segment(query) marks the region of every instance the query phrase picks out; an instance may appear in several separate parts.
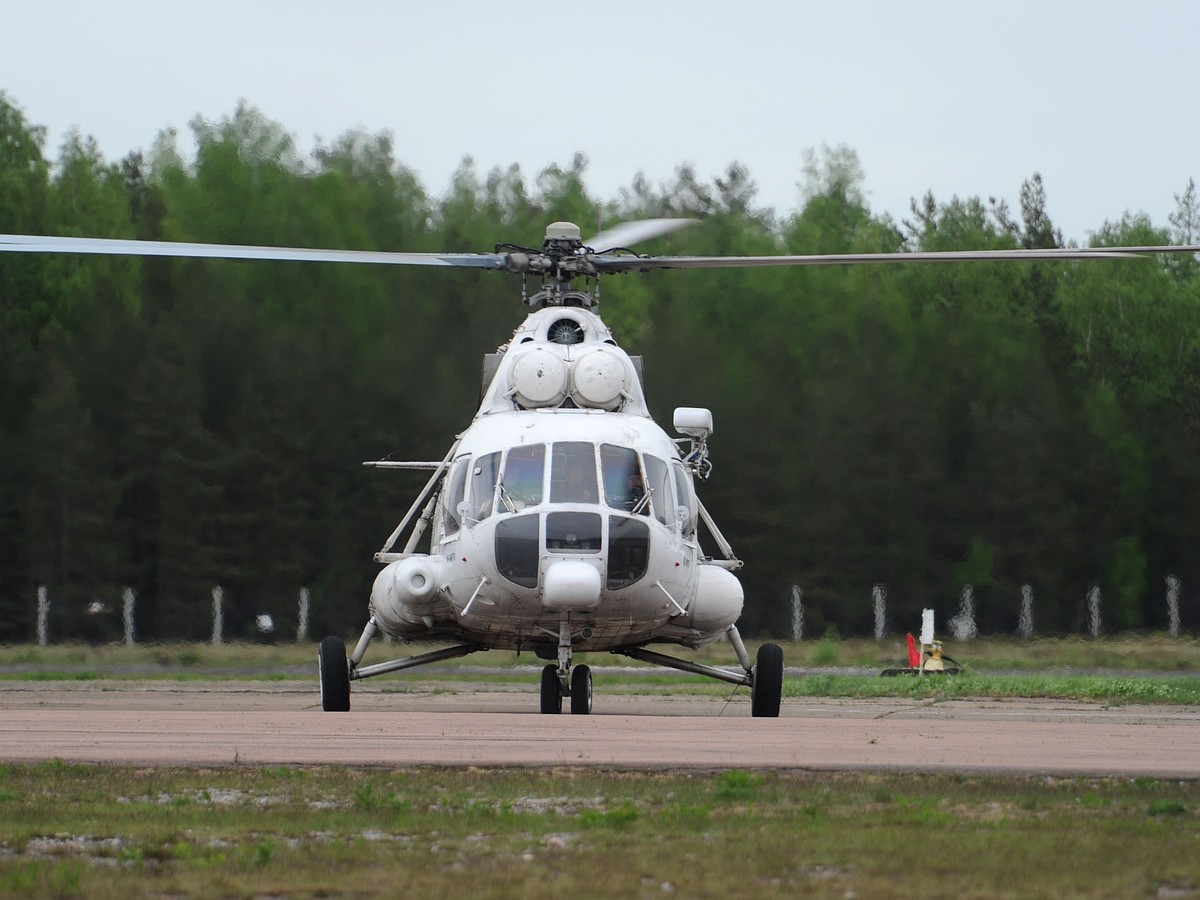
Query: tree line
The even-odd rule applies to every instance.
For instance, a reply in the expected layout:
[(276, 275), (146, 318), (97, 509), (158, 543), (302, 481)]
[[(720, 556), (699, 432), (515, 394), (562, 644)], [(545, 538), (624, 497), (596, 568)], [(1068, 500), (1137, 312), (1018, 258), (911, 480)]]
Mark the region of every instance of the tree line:
[[(924, 606), (951, 615), (965, 583), (973, 586), (981, 631), (1015, 631), (1023, 584), (1034, 590), (1039, 631), (1081, 631), (1089, 589), (1102, 589), (1107, 628), (1165, 628), (1164, 578), (1178, 577), (1184, 628), (1196, 628), (1200, 574), (1200, 262), (1188, 255), (1129, 261), (944, 264), (669, 272), (609, 278), (602, 287), (601, 312), (625, 348), (642, 355), (655, 418), (668, 423), (673, 406), (709, 406), (715, 415), (714, 474), (699, 493), (746, 566), (747, 633), (790, 634), (792, 585), (803, 588), (807, 631), (872, 632), (872, 585), (884, 583), (897, 630), (916, 628)], [(223, 586), (229, 634), (248, 629), (261, 611), (291, 628), (298, 588), (311, 591), (315, 635), (359, 629), (375, 567), (370, 559), (423, 483), (420, 476), (362, 469), (363, 459), (439, 459), (477, 406), (481, 355), (506, 340), (522, 317), (517, 280), (489, 273), (339, 264), (0, 254), (0, 641), (29, 639), (40, 585), (55, 599), (54, 631), (62, 638), (120, 630), (87, 618), (89, 604), (117, 610), (126, 585), (137, 591), (139, 637), (202, 638), (209, 634), (212, 585)], [(0, 93), (0, 232), (408, 251), (487, 251), (502, 240), (536, 246), (548, 221), (575, 220), (586, 232), (628, 217), (694, 216), (702, 223), (639, 250), (698, 255), (869, 252), (1062, 246), (1063, 238), (1046, 213), (1046, 185), (1034, 174), (1020, 188), (1018, 210), (994, 199), (920, 196), (902, 221), (871, 213), (853, 150), (827, 147), (807, 153), (795, 211), (758, 207), (751, 173), (736, 163), (708, 182), (686, 165), (666, 184), (639, 177), (611, 199), (589, 193), (583, 155), (528, 176), (516, 166), (480, 173), (468, 158), (438, 198), (395, 155), (390, 135), (350, 132), (302, 157), (287, 130), (245, 103), (221, 121), (194, 120), (195, 153), (185, 157), (169, 130), (146, 152), (107, 162), (93, 140), (73, 131), (50, 161), (43, 130)], [(1200, 235), (1200, 203), (1190, 181), (1167, 224), (1128, 214), (1091, 232), (1094, 245), (1193, 243)]]

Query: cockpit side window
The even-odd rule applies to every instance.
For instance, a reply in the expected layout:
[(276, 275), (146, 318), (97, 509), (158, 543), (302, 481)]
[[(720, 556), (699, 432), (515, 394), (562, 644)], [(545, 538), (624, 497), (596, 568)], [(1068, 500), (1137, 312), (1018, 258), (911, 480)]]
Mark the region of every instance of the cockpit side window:
[(498, 479), (501, 452), (494, 452), (476, 458), (471, 475), (471, 491), (470, 500), (472, 508), (472, 518), (479, 520), (487, 518), (494, 510), (494, 496)]
[(603, 443), (600, 447), (600, 457), (605, 499), (608, 506), (615, 509), (632, 512), (641, 504), (645, 495), (644, 483), (636, 451), (632, 449)]
[(468, 471), (470, 460), (464, 457), (454, 463), (447, 478), (445, 487), (442, 494), (445, 529), (447, 535), (458, 533), (461, 523), (458, 512), (458, 506), (462, 501), (465, 493), (466, 477)]
[(500, 491), (501, 511), (514, 512), (542, 503), (545, 453), (545, 444), (536, 444), (527, 446), (520, 446), (509, 450), (506, 458)]
[(565, 502), (594, 503), (598, 501), (597, 475), (594, 444), (581, 442), (558, 442), (552, 445), (551, 490), (551, 503)]
[(695, 533), (697, 524), (697, 506), (694, 494), (690, 484), (687, 472), (679, 461), (675, 460), (672, 464), (676, 492), (677, 504), (687, 510), (687, 517), (681, 524), (681, 530), (684, 537), (689, 537)]
[(665, 525), (674, 518), (670, 477), (667, 464), (660, 458), (648, 454), (644, 457), (654, 516), (659, 522)]

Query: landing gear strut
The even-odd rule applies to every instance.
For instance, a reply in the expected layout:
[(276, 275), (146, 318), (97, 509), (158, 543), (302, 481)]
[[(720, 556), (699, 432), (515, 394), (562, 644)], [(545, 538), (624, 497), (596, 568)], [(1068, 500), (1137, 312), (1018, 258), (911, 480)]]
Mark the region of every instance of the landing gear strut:
[(322, 640), (319, 650), (319, 667), (323, 711), (343, 712), (350, 710), (350, 681), (401, 670), (468, 655), (485, 648), (470, 644), (461, 644), (418, 655), (398, 659), (363, 667), (359, 665), (370, 641), (379, 629), (373, 615), (368, 622), (352, 654), (347, 659), (344, 642), (340, 637), (330, 636)]
[[(564, 617), (560, 624), (558, 650), (559, 665), (548, 664), (542, 669), (541, 688), (541, 714), (561, 714), (563, 697), (570, 697), (570, 713), (577, 715), (587, 715), (592, 711), (593, 691), (591, 668), (585, 665), (576, 666), (572, 672), (572, 660), (571, 629), (569, 619)], [(590, 636), (590, 630), (584, 629), (585, 636)]]
[(778, 717), (780, 712), (784, 667), (782, 649), (777, 645), (768, 643), (760, 646), (754, 666), (735, 626), (731, 626), (726, 634), (743, 668), (742, 673), (674, 657), (639, 647), (612, 651), (615, 653), (654, 664), (667, 666), (691, 673), (703, 675), (731, 683), (751, 687), (751, 709), (753, 717)]
[[(612, 651), (618, 654), (751, 688), (751, 711), (753, 717), (778, 717), (780, 713), (784, 671), (783, 651), (779, 646), (771, 643), (761, 645), (753, 665), (736, 627), (730, 626), (727, 636), (737, 655), (743, 671), (739, 672), (673, 657), (638, 647)], [(350, 710), (350, 681), (468, 655), (483, 648), (475, 645), (461, 644), (423, 654), (360, 667), (367, 646), (378, 629), (372, 616), (351, 655), (347, 659), (344, 640), (335, 636), (324, 638), (319, 647), (319, 668), (323, 709), (334, 713)], [(572, 666), (572, 634), (569, 619), (564, 616), (558, 632), (558, 664), (548, 664), (542, 670), (540, 688), (540, 710), (542, 714), (561, 714), (564, 697), (569, 697), (571, 714), (590, 715), (593, 703), (593, 674), (587, 665)], [(592, 634), (586, 626), (580, 633), (585, 640)]]

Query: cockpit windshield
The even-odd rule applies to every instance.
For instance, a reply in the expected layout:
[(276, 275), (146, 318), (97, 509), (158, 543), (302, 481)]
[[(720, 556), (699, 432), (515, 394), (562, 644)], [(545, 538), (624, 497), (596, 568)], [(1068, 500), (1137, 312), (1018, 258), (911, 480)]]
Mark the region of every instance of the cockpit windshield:
[(609, 444), (602, 444), (600, 448), (600, 456), (606, 504), (611, 508), (631, 512), (641, 507), (638, 511), (645, 511), (645, 495), (644, 482), (636, 451), (632, 449)]
[(595, 453), (595, 445), (583, 442), (556, 442), (552, 447), (551, 484), (551, 502), (595, 503), (598, 499), (597, 476)]
[(545, 444), (515, 447), (508, 452), (501, 481), (500, 495), (503, 510), (510, 512), (515, 512), (542, 502), (545, 453)]
[[(514, 514), (549, 501), (554, 504), (603, 504), (614, 511), (655, 518), (664, 524), (675, 524), (678, 514), (673, 501), (690, 505), (691, 499), (682, 472), (674, 472), (665, 460), (650, 454), (639, 454), (636, 449), (607, 443), (598, 445), (577, 441), (542, 444), (522, 445), (509, 449), (502, 459), (497, 451), (473, 458), (469, 470), (470, 519), (483, 520), (494, 514)], [(462, 499), (464, 473), (461, 460), (452, 474), (450, 496)], [(447, 509), (449, 531), (456, 529), (453, 507)]]

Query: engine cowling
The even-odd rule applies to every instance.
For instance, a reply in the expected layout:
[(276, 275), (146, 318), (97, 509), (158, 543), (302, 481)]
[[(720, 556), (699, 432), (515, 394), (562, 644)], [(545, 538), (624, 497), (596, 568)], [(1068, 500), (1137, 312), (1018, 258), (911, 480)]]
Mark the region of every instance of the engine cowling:
[(611, 411), (617, 409), (628, 394), (631, 380), (630, 372), (623, 353), (615, 348), (602, 344), (585, 351), (570, 366), (570, 396), (577, 406), (584, 408), (597, 408)]
[(698, 583), (695, 597), (689, 610), (691, 627), (707, 633), (722, 633), (735, 623), (741, 614), (744, 600), (744, 593), (740, 581), (727, 570), (714, 566), (701, 565), (698, 569)]
[(437, 604), (436, 595), (441, 585), (441, 558), (418, 555), (388, 564), (376, 577), (371, 592), (371, 609), (385, 632), (401, 632), (427, 622)]
[(557, 353), (545, 346), (534, 345), (518, 351), (509, 371), (508, 379), (510, 392), (521, 407), (528, 409), (559, 406), (567, 396), (569, 376), (567, 364)]

